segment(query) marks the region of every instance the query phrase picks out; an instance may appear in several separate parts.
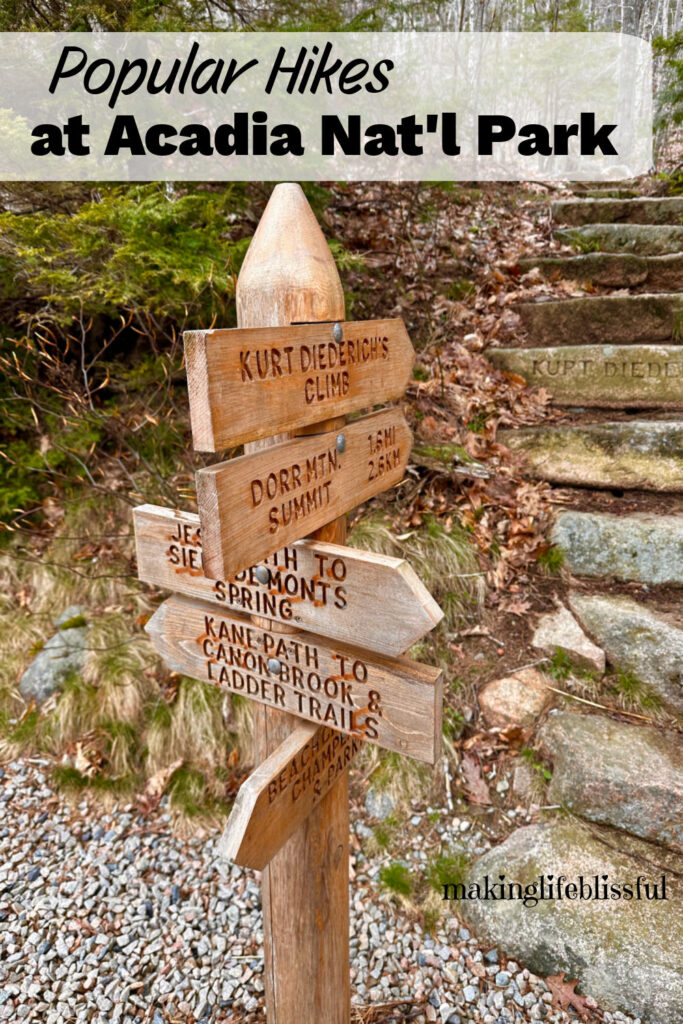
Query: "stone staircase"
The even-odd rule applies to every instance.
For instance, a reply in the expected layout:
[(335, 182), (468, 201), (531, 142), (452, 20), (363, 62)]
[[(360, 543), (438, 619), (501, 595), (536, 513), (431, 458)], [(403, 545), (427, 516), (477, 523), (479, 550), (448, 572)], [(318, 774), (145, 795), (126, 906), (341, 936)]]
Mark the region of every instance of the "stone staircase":
[[(544, 799), (561, 811), (555, 818), (517, 830), (507, 841), (482, 857), (471, 870), (472, 883), (487, 875), (532, 884), (541, 874), (641, 886), (659, 884), (659, 898), (580, 899), (550, 900), (530, 910), (517, 901), (469, 902), (463, 912), (478, 930), (539, 973), (566, 972), (605, 1007), (634, 1015), (651, 1024), (683, 1022), (683, 981), (677, 952), (683, 939), (683, 925), (678, 902), (683, 865), (683, 747), (679, 731), (683, 709), (683, 198), (643, 198), (627, 186), (582, 194), (551, 204), (557, 237), (579, 249), (581, 254), (521, 261), (521, 269), (586, 285), (597, 292), (584, 297), (524, 303), (517, 307), (525, 334), (518, 347), (489, 350), (493, 364), (549, 391), (559, 417), (546, 425), (498, 433), (500, 441), (523, 456), (527, 475), (561, 489), (552, 540), (562, 552), (570, 583), (566, 606), (553, 619), (570, 619), (571, 629), (604, 654), (608, 668), (654, 694), (660, 713), (613, 717), (589, 702), (549, 712), (533, 743), (554, 770)], [(572, 642), (557, 632), (557, 646), (572, 654)], [(620, 289), (619, 295), (604, 294), (604, 288)], [(553, 615), (540, 632), (547, 634)]]

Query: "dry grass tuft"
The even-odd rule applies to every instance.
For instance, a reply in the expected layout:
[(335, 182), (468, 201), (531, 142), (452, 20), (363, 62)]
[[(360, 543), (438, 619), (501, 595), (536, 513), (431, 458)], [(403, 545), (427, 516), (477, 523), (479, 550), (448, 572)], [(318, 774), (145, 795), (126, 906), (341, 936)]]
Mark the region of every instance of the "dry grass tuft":
[(148, 756), (147, 761), (148, 771), (152, 774), (178, 760), (185, 762), (206, 762), (216, 765), (223, 765), (233, 746), (229, 731), (223, 717), (223, 696), (217, 688), (205, 682), (184, 677), (180, 679), (174, 701), (169, 705), (161, 699), (157, 701), (149, 721), (147, 740)]
[(485, 573), (480, 570), (476, 549), (468, 533), (455, 522), (448, 531), (436, 517), (426, 517), (423, 526), (398, 536), (391, 531), (386, 521), (378, 516), (367, 516), (355, 525), (349, 537), (349, 544), (355, 548), (406, 558), (445, 612), (444, 626), (449, 632), (465, 622), (477, 621), (480, 617), (485, 596)]
[(405, 812), (410, 811), (410, 800), (424, 796), (425, 788), (432, 782), (434, 772), (432, 768), (412, 758), (404, 757), (392, 751), (386, 751), (372, 744), (365, 744), (357, 760), (357, 769), (364, 778), (368, 778), (372, 787), (378, 791), (387, 794), (398, 811)]
[[(90, 793), (108, 802), (143, 791), (147, 779), (178, 761), (183, 768), (165, 780), (177, 818), (224, 817), (228, 757), (236, 743), (250, 760), (250, 712), (243, 707), (231, 708), (229, 699), (204, 683), (168, 675), (137, 621), (155, 610), (147, 589), (132, 576), (133, 533), (128, 510), (114, 499), (87, 501), (71, 507), (46, 550), (16, 541), (0, 555), (0, 633), (3, 637), (3, 656), (0, 666), (0, 759), (31, 751), (47, 753), (57, 759), (56, 782), (71, 793)], [(56, 632), (55, 620), (72, 605), (82, 606), (88, 623), (87, 654), (83, 670), (68, 677), (60, 689), (39, 708), (27, 707), (17, 690), (21, 675), (42, 645)]]

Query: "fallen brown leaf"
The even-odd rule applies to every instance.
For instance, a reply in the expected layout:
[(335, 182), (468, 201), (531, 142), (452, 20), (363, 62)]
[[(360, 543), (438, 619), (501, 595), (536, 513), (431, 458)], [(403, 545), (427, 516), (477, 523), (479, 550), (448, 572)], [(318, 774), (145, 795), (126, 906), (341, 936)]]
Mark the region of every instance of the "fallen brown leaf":
[(489, 790), (478, 761), (468, 753), (464, 753), (460, 767), (463, 778), (463, 789), (470, 802), (479, 805), (490, 805), (491, 801)]
[(562, 972), (555, 975), (550, 975), (545, 979), (552, 996), (552, 1005), (554, 1010), (568, 1011), (570, 1006), (577, 1012), (582, 1019), (586, 1019), (590, 1011), (586, 1003), (586, 997), (577, 994), (574, 990), (578, 980), (566, 980), (566, 972)]
[(138, 800), (138, 804), (142, 813), (144, 814), (148, 813), (156, 808), (165, 790), (169, 780), (173, 774), (183, 763), (182, 759), (178, 759), (155, 773), (148, 779), (143, 792)]

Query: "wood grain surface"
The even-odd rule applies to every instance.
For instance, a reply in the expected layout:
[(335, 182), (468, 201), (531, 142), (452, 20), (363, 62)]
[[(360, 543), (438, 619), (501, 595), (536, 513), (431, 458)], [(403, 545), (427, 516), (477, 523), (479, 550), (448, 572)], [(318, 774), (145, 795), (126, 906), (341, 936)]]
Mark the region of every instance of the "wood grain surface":
[(402, 319), (383, 320), (187, 332), (184, 341), (194, 450), (212, 452), (320, 422), (323, 418), (360, 411), (402, 397), (411, 377), (414, 351)]
[[(349, 912), (349, 820), (348, 775), (346, 771), (269, 863), (261, 877), (264, 930), (265, 983), (268, 1024), (348, 1024), (350, 1015)], [(345, 303), (341, 282), (328, 245), (299, 184), (276, 185), (251, 243), (238, 278), (236, 297), (238, 326), (243, 328), (279, 326), (299, 322), (344, 320)], [(256, 764), (264, 761), (302, 721), (258, 703), (254, 707), (254, 752)], [(347, 540), (345, 516), (322, 526), (315, 539), (342, 545)], [(270, 446), (283, 435), (246, 444), (245, 452)], [(342, 417), (322, 429), (333, 429), (344, 425)]]
[[(201, 526), (204, 571), (213, 578), (226, 578), (253, 565), (400, 481), (404, 474), (413, 437), (401, 410), (390, 408), (356, 420), (339, 430), (298, 438), (200, 470), (196, 474), (198, 507)], [(343, 451), (338, 439), (343, 437)]]
[[(264, 560), (260, 567), (253, 567), (227, 580), (213, 580), (203, 576), (200, 522), (196, 514), (144, 504), (133, 511), (139, 579), (158, 587), (213, 603), (220, 608), (249, 613), (392, 656), (401, 654), (441, 621), (444, 614), (406, 560), (312, 540), (302, 540)], [(256, 572), (268, 569), (268, 582), (260, 582)]]
[(262, 871), (277, 852), (337, 781), (344, 776), (346, 769), (362, 746), (359, 737), (347, 736), (326, 727), (302, 723), (267, 759), (257, 766), (240, 788), (218, 847), (219, 854), (226, 859), (245, 867)]
[(440, 754), (442, 707), (442, 677), (439, 669), (403, 658), (391, 659), (303, 632), (285, 633), (265, 629), (251, 620), (186, 597), (173, 596), (160, 606), (145, 627), (158, 653), (170, 668), (193, 678), (211, 682), (224, 691), (373, 742), (385, 748), (433, 764)]

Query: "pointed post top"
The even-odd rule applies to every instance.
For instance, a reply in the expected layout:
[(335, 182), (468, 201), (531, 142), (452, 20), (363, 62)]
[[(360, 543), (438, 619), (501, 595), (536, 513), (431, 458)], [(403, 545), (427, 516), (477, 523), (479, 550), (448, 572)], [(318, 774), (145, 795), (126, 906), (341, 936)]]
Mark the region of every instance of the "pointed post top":
[(293, 323), (344, 319), (345, 311), (343, 291), (335, 262), (321, 229), (300, 185), (293, 183), (282, 183), (275, 187), (252, 240), (238, 278), (236, 296), (238, 327), (284, 326)]

